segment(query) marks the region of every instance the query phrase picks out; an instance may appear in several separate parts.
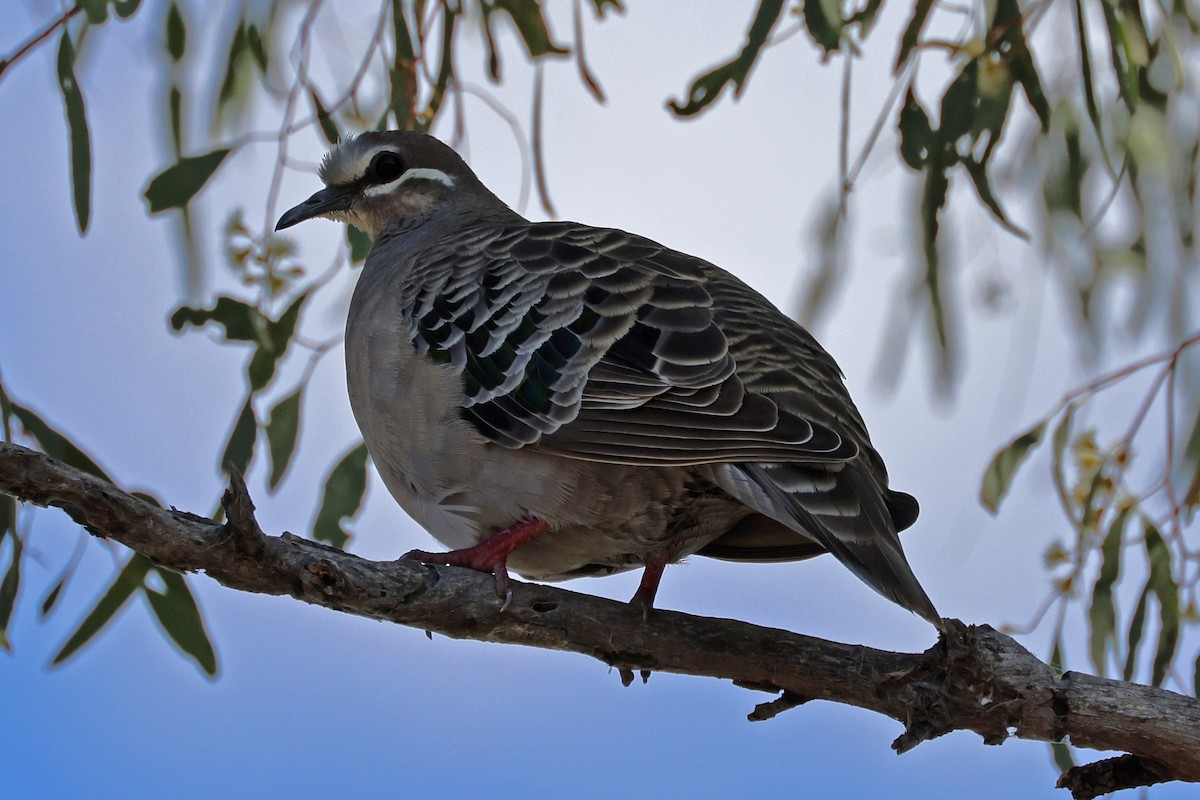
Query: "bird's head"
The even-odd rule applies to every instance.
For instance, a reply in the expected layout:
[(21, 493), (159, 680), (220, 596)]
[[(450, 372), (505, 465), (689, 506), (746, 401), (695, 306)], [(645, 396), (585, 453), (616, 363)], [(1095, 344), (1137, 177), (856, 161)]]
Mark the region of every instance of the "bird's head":
[(441, 211), (452, 208), (465, 210), (508, 209), (479, 180), (455, 151), (432, 136), (408, 131), (368, 132), (343, 140), (327, 154), (320, 167), (320, 176), (326, 187), (282, 215), (275, 227), (278, 231), (314, 217), (323, 217), (353, 224), (376, 240), (387, 229), (412, 227)]

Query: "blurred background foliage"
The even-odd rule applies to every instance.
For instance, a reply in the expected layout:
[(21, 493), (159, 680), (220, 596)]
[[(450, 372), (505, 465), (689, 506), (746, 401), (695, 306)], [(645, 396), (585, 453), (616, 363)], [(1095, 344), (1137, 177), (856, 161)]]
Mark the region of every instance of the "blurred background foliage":
[[(1200, 157), (1199, 6), (1188, 0), (992, 0), (956, 4), (916, 0), (898, 40), (870, 38), (883, 0), (761, 0), (750, 20), (730, 22), (730, 52), (713, 58), (666, 108), (681, 121), (752, 90), (752, 72), (765, 59), (820, 57), (843, 92), (836, 195), (812, 235), (813, 264), (796, 312), (807, 325), (838, 307), (838, 288), (848, 275), (845, 240), (859, 176), (881, 143), (920, 180), (921, 190), (905, 225), (918, 245), (907, 293), (895, 298), (880, 359), (882, 384), (894, 384), (908, 348), (926, 346), (935, 356), (934, 390), (952, 399), (963, 360), (964, 297), (948, 289), (950, 275), (984, 270), (985, 255), (947, 245), (963, 216), (951, 214), (951, 187), (969, 186), (976, 205), (1004, 235), (1024, 240), (1024, 257), (1041, 265), (1074, 313), (1074, 346), (1086, 366), (1107, 348), (1140, 341), (1169, 343), (1164, 352), (1097, 375), (998, 450), (981, 479), (980, 502), (997, 512), (1018, 469), (1036, 448), (1048, 448), (1065, 532), (1046, 552), (1049, 589), (1040, 613), (1012, 629), (1053, 626), (1053, 662), (1060, 668), (1088, 657), (1095, 672), (1196, 692), (1200, 659), (1179, 647), (1186, 628), (1196, 625), (1200, 556), (1200, 378), (1197, 162)], [(316, 270), (273, 230), (281, 179), (288, 169), (313, 169), (288, 155), (296, 137), (319, 137), (327, 144), (362, 130), (397, 128), (448, 131), (455, 146), (465, 137), (464, 95), (487, 97), (486, 89), (460, 80), (455, 57), (465, 36), (484, 43), (490, 80), (505, 79), (498, 38), (514, 35), (535, 65), (529, 121), (498, 107), (521, 145), (527, 181), (547, 214), (554, 213), (542, 157), (542, 69), (574, 69), (581, 89), (603, 103), (604, 92), (586, 57), (585, 32), (624, 10), (619, 0), (387, 0), (378, 4), (355, 63), (344, 63), (345, 31), (334, 2), (241, 2), (235, 24), (219, 31), (215, 54), (194, 54), (193, 32), (208, 21), (187, 3), (87, 0), (67, 8), (0, 62), (0, 78), (37, 47), (57, 47), (57, 74), (68, 131), (74, 218), (82, 236), (91, 224), (92, 139), (86, 85), (108, 76), (77, 75), (81, 52), (134, 16), (151, 16), (161, 28), (161, 46), (146, 65), (164, 76), (161, 120), (172, 163), (145, 179), (146, 210), (176, 228), (186, 296), (169, 317), (174, 331), (215, 330), (218, 343), (245, 350), (245, 400), (231, 410), (229, 438), (218, 447), (221, 467), (246, 472), (256, 461), (267, 464), (269, 492), (287, 480), (313, 368), (340, 340), (313, 341), (304, 335), (304, 312), (340, 271), (361, 265), (371, 242), (352, 227), (334, 261)], [(185, 579), (128, 554), (105, 592), (53, 659), (61, 663), (94, 637), (131, 598), (143, 593), (166, 636), (208, 675), (217, 672), (215, 654)], [(200, 257), (190, 210), (233, 153), (249, 148), (274, 153), (273, 179), (265, 208), (227, 206), (222, 245), (235, 290), (205, 298), (212, 267)], [(310, 535), (344, 547), (367, 487), (367, 453), (359, 441), (331, 461)], [(93, 474), (105, 475), (83, 448), (52, 427), (53, 407), (22, 405), (21, 387), (0, 384), (0, 415), (6, 440), (28, 443)], [(864, 140), (852, 152), (846, 117), (855, 61), (870, 47), (895, 52), (892, 88)], [(0, 647), (21, 587), (28, 518), (11, 498), (0, 497)], [(1087, 416), (1094, 399), (1120, 385), (1133, 385), (1140, 400), (1121, 415)], [(50, 615), (78, 560), (76, 556), (39, 603), (41, 617)], [(1064, 642), (1064, 621), (1073, 610), (1087, 619), (1088, 642)], [(1132, 608), (1118, 608), (1113, 586), (1126, 574), (1140, 585)], [(1003, 303), (1007, 294), (1004, 275), (988, 277), (986, 303)], [(282, 386), (276, 376), (286, 359), (304, 363), (299, 380)], [(925, 68), (931, 52), (949, 58), (950, 70)], [(341, 65), (333, 74), (312, 68), (316, 59)], [(196, 119), (209, 121), (205, 136), (189, 135)], [(219, 75), (192, 75), (212, 63)], [(198, 92), (203, 78), (219, 90)]]

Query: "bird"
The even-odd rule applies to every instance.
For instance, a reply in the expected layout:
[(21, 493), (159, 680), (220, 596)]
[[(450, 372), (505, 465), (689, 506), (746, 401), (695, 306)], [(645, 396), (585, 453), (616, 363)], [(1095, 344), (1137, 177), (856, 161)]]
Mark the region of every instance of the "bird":
[(348, 396), (372, 462), (397, 504), (450, 551), (412, 551), (404, 556), (429, 564), (463, 566), (495, 575), (497, 594), (511, 602), (510, 568), (526, 579), (550, 581), (644, 569), (631, 604), (650, 614), (665, 566), (694, 555), (734, 561), (781, 562), (830, 553), (869, 587), (941, 628), (941, 619), (904, 556), (898, 533), (914, 523), (920, 508), (914, 496), (888, 488), (888, 473), (846, 388), (840, 367), (810, 333), (737, 277), (711, 263), (626, 231), (566, 221), (529, 221), (489, 190), (454, 149), (431, 135), (409, 131), (372, 131), (339, 140), (319, 166), (323, 188), (279, 217), (277, 232), (314, 217), (350, 223), (373, 240), (351, 298), (344, 338)]

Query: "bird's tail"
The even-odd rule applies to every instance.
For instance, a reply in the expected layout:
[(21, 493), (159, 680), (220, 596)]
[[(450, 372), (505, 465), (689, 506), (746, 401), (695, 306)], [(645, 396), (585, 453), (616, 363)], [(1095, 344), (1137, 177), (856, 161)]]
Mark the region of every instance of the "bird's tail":
[(734, 464), (722, 470), (721, 487), (750, 507), (816, 542), (831, 553), (858, 577), (885, 597), (941, 627), (941, 618), (915, 576), (901, 548), (896, 524), (881, 491), (863, 469), (851, 462), (835, 472), (794, 464)]

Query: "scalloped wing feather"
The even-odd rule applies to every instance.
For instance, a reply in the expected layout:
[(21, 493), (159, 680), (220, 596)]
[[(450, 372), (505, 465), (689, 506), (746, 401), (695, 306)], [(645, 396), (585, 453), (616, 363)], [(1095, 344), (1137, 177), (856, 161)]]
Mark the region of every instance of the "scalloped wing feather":
[(754, 358), (742, 358), (759, 344), (744, 336), (733, 339), (744, 352), (734, 353), (710, 290), (713, 279), (738, 282), (710, 264), (621, 231), (563, 222), (504, 226), (489, 225), (463, 231), (449, 248), (442, 243), (418, 254), (422, 280), (411, 283), (406, 297), (413, 339), (420, 353), (461, 368), (464, 376), (464, 414), (489, 440), (507, 447), (530, 446), (571, 457), (613, 463), (672, 466), (761, 460), (842, 462), (858, 455), (858, 437), (846, 437), (790, 407), (787, 396), (755, 391)]

